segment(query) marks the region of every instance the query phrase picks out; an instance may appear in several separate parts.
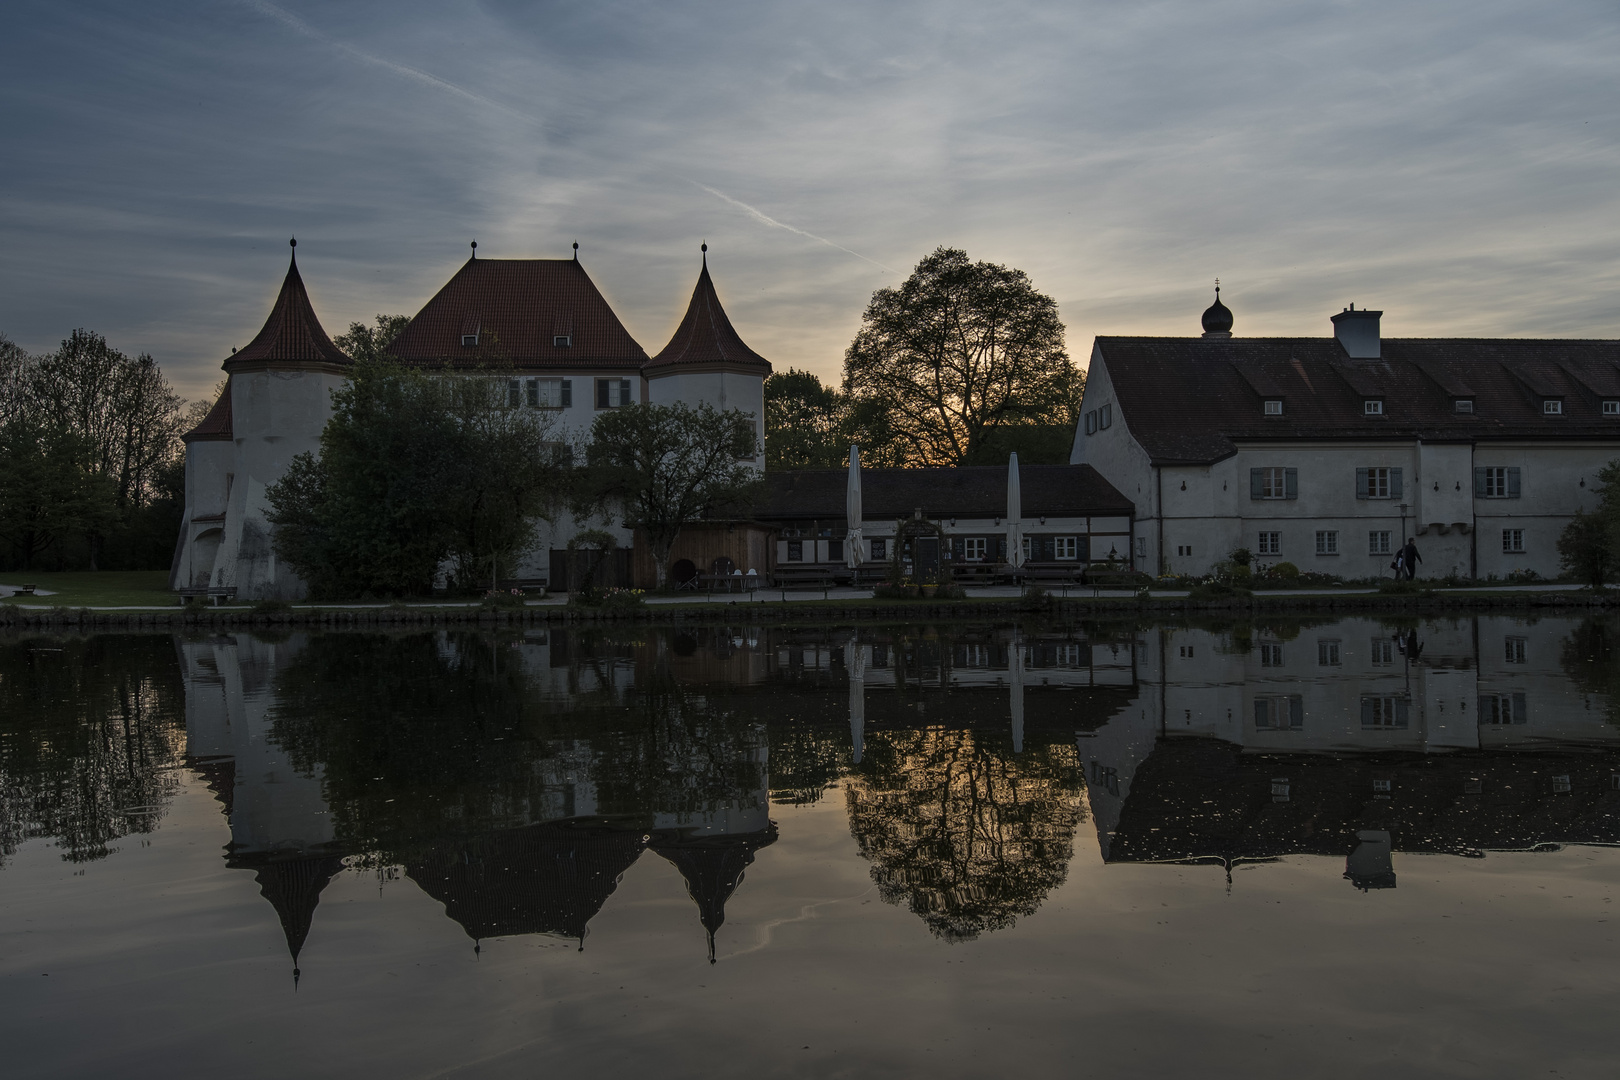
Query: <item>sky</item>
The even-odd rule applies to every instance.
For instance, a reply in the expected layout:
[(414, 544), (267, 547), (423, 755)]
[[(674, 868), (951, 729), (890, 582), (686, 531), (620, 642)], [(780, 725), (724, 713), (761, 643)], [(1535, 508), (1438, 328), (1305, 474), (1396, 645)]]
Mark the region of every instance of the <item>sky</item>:
[(1084, 364), (1096, 334), (1195, 334), (1217, 276), (1240, 335), (1323, 335), (1345, 304), (1383, 309), (1386, 336), (1620, 336), (1620, 7), (1599, 2), (1273, 2), (1226, 0), (1043, 3), (771, 3), (212, 0), (131, 3), (8, 0), (0, 46), (0, 332), (32, 351), (48, 350), (77, 326), (99, 331), (127, 353), (151, 352), (185, 395), (207, 394), (226, 355), (256, 334), (280, 285), (291, 235), (317, 312), (330, 334), (380, 312), (413, 314), (457, 269), (475, 238), (484, 257), (568, 257), (571, 243), (632, 334), (652, 354), (669, 340), (691, 294), (705, 240), (716, 285), (738, 332), (780, 370), (793, 365), (834, 380), (873, 290), (899, 284), (921, 258), (941, 244), (1023, 270), (1061, 306), (1071, 355)]

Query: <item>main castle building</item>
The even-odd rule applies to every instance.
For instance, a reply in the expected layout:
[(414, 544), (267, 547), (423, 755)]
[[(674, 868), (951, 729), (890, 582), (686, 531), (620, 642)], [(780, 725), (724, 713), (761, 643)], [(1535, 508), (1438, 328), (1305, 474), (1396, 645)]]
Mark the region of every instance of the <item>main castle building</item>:
[[(392, 345), (393, 354), (408, 364), (494, 373), (507, 379), (510, 404), (551, 413), (558, 438), (583, 438), (598, 412), (637, 402), (708, 404), (751, 413), (763, 447), (763, 385), (772, 365), (743, 342), (722, 308), (705, 258), (687, 310), (668, 345), (652, 357), (633, 339), (577, 259), (567, 259), (480, 259), (474, 254), (412, 320)], [(265, 494), (299, 453), (316, 452), (330, 412), (330, 394), (342, 385), (353, 362), (332, 342), (315, 313), (294, 256), (276, 301), (259, 335), (224, 361), (227, 387), (203, 422), (187, 434), (186, 512), (171, 571), (171, 588), (232, 593), (242, 599), (299, 599), (306, 586), (288, 566), (277, 566)], [(565, 545), (575, 526), (565, 520), (542, 528), (528, 566), (512, 576), (547, 577), (546, 552)], [(634, 538), (620, 529), (625, 547)]]

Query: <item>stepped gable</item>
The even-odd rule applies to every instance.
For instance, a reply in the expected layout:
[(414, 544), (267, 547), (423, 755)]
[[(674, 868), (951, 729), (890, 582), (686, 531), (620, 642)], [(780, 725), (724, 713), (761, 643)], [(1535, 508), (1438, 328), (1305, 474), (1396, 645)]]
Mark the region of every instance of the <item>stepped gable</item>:
[(188, 443), (196, 441), (229, 441), (233, 439), (232, 396), (228, 383), (201, 423), (181, 436), (183, 442)]
[(248, 345), (230, 356), (223, 365), (227, 372), (242, 370), (303, 365), (332, 365), (347, 367), (353, 362), (330, 339), (316, 316), (298, 270), (294, 253), (279, 295), (262, 329)]
[(777, 828), (773, 823), (768, 828), (755, 833), (704, 838), (666, 840), (654, 843), (653, 850), (676, 867), (686, 882), (689, 894), (699, 908), (700, 921), (707, 933), (709, 962), (715, 963), (715, 936), (725, 919), (724, 905), (742, 882), (745, 870), (754, 860), (754, 852), (777, 840)]
[(444, 905), (445, 911), (475, 942), (494, 937), (540, 933), (584, 940), (588, 922), (601, 910), (622, 876), (639, 857), (647, 842), (642, 830), (550, 823), (523, 828), (494, 832), (432, 847), (425, 855), (407, 862), (406, 873), (424, 892)]
[[(1382, 339), (1380, 358), (1350, 358), (1335, 338), (1188, 338), (1098, 337), (1095, 355), (1103, 361), (1124, 421), (1156, 465), (1209, 464), (1233, 455), (1238, 441), (1376, 438), (1471, 441), (1499, 438), (1610, 439), (1620, 433), (1620, 422), (1602, 415), (1602, 400), (1620, 395), (1620, 341), (1565, 339)], [(1370, 396), (1384, 399), (1383, 415), (1365, 416), (1362, 401)], [(1265, 417), (1262, 402), (1269, 397), (1284, 400), (1284, 415)], [(1562, 397), (1563, 414), (1546, 416), (1541, 405), (1545, 397)], [(1460, 415), (1453, 407), (1456, 397), (1473, 398), (1474, 412)]]
[(474, 258), (469, 259), (409, 323), (390, 348), (393, 354), (405, 362), (435, 365), (573, 369), (636, 369), (647, 362), (647, 353), (630, 335), (578, 260), (529, 259), (519, 260)]
[(706, 257), (686, 313), (671, 340), (645, 367), (645, 373), (671, 374), (667, 369), (700, 370), (729, 370), (767, 376), (773, 371), (771, 364), (744, 343), (730, 322), (721, 304), (707, 268)]
[[(1008, 467), (1002, 465), (907, 469), (861, 468), (863, 512), (867, 519), (911, 517), (919, 506), (928, 517), (996, 518), (1006, 515)], [(1089, 465), (1019, 465), (1022, 512), (1025, 519), (1043, 516), (1109, 516), (1134, 514), (1134, 504)], [(764, 492), (754, 505), (754, 516), (764, 520), (839, 520), (844, 519), (848, 469), (807, 469), (770, 472), (764, 478)]]

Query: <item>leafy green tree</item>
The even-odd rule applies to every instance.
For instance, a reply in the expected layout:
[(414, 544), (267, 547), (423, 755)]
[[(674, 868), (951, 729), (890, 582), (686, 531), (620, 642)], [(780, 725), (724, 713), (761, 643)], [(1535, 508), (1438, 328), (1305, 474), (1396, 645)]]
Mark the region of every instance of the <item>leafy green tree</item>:
[(355, 361), (385, 361), (391, 359), (390, 348), (393, 342), (410, 322), (410, 316), (377, 314), (374, 327), (360, 322), (351, 323), (347, 332), (334, 338), (334, 343)]
[(94, 449), (81, 435), (43, 427), (24, 419), (15, 419), (0, 428), (0, 535), (10, 542), (14, 559), (20, 569), (32, 569), (41, 555), (70, 537), (105, 533), (119, 520), (112, 481), (94, 469)]
[(333, 413), (322, 433), (320, 455), (301, 454), (268, 492), (277, 553), (302, 576), (315, 596), (404, 595), (428, 592), (442, 563), (452, 560), (460, 585), (468, 587), (490, 570), (506, 565), (531, 541), (537, 521), (560, 503), (566, 480), (561, 448), (548, 438), (550, 418), (507, 406), (501, 382), (478, 374), (439, 378), (412, 367), (370, 360), (357, 363), (345, 385), (333, 395)]
[(588, 464), (575, 504), (580, 518), (599, 513), (621, 514), (626, 526), (643, 532), (654, 560), (659, 588), (668, 580), (670, 552), (683, 527), (699, 518), (740, 512), (758, 482), (759, 472), (744, 461), (758, 455), (753, 416), (738, 409), (720, 410), (705, 402), (695, 406), (680, 404), (635, 404), (599, 413), (594, 423), (585, 456)]
[(847, 464), (849, 431), (847, 402), (835, 387), (824, 386), (814, 373), (791, 368), (768, 376), (764, 384), (766, 469), (795, 468), (838, 468)]
[(903, 285), (875, 292), (845, 358), (844, 390), (856, 407), (867, 405), (882, 418), (894, 441), (894, 456), (906, 465), (962, 465), (998, 429), (1028, 425), (1071, 428), (1083, 378), (1065, 351), (1064, 330), (1055, 301), (1034, 289), (1025, 272), (986, 262), (971, 262), (964, 251), (942, 247), (924, 258)]
[(1599, 502), (1595, 512), (1589, 514), (1580, 510), (1561, 534), (1557, 544), (1562, 569), (1595, 588), (1603, 588), (1607, 578), (1620, 563), (1620, 461), (1614, 461), (1599, 472), (1594, 490)]

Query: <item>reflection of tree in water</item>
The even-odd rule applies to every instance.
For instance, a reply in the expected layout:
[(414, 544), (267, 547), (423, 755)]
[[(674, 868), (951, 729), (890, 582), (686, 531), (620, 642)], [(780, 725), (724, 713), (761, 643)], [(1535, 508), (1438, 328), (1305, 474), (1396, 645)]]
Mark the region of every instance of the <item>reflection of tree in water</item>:
[(70, 862), (90, 861), (110, 855), (112, 842), (127, 834), (152, 832), (181, 782), (176, 769), (184, 755), (183, 696), (173, 642), (167, 636), (99, 636), (86, 639), (30, 638), (0, 646), (0, 858), (11, 856), (26, 839), (54, 836)]
[(1620, 727), (1620, 619), (1612, 617), (1593, 617), (1583, 620), (1563, 642), (1561, 649), (1561, 663), (1566, 673), (1581, 691), (1601, 695), (1609, 722)]
[(872, 875), (885, 902), (907, 905), (938, 936), (950, 941), (973, 939), (980, 933), (1011, 927), (1018, 916), (1032, 914), (1048, 893), (1065, 879), (1074, 831), (1085, 816), (1080, 767), (1073, 746), (1055, 745), (1013, 756), (979, 731), (932, 728), (868, 732), (866, 757), (848, 782), (847, 798), (851, 829), (863, 855), (873, 862)]

